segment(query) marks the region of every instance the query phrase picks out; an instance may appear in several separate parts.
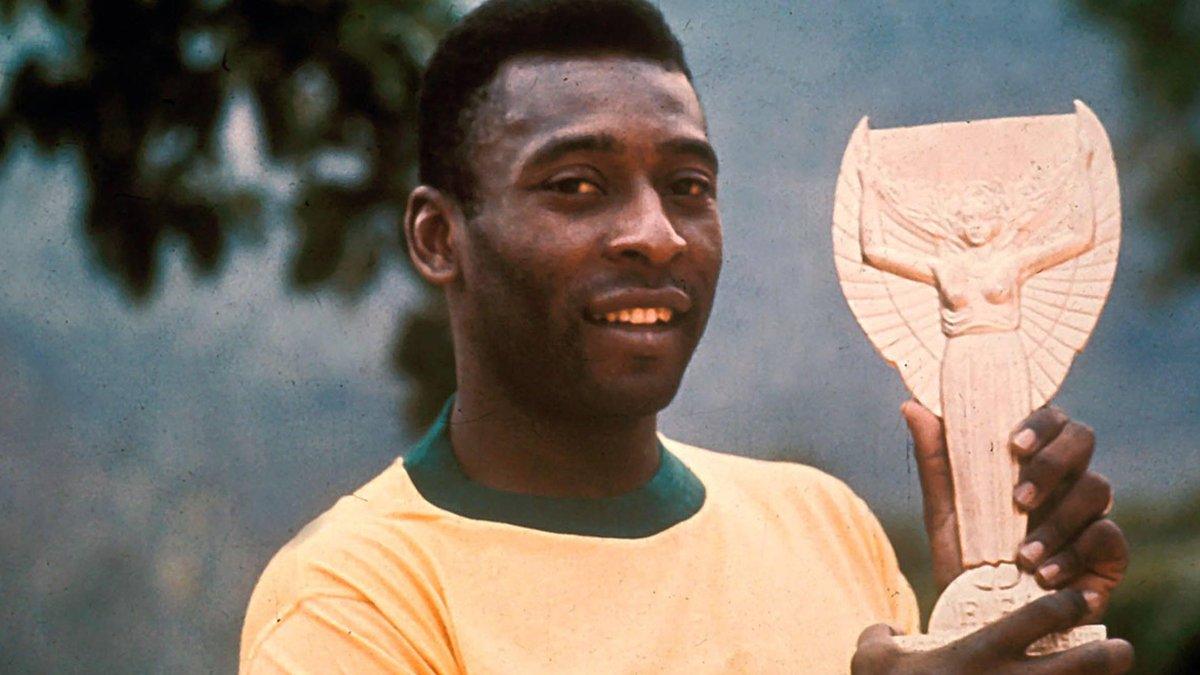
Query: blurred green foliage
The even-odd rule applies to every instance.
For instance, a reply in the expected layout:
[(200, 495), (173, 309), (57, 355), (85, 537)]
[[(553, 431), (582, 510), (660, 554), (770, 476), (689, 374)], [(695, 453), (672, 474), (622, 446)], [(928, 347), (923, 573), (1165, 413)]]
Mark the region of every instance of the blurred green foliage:
[[(140, 304), (152, 297), (168, 238), (183, 239), (193, 270), (201, 276), (217, 274), (232, 244), (261, 241), (265, 206), (272, 206), (269, 181), (234, 181), (218, 139), (224, 109), (233, 94), (250, 94), (264, 123), (265, 170), (289, 182), (283, 201), (299, 231), (287, 283), (299, 293), (329, 289), (353, 300), (369, 289), (384, 266), (398, 263), (408, 270), (398, 225), (416, 174), (416, 100), (422, 66), (457, 14), (449, 0), (211, 0), (70, 2), (63, 0), (0, 0), (0, 18), (11, 27), (28, 13), (39, 13), (62, 37), (63, 51), (49, 59), (27, 59), (15, 73), (0, 109), (0, 154), (22, 133), (30, 133), (44, 149), (68, 144), (79, 151), (91, 196), (82, 222), (96, 262)], [(394, 348), (396, 370), (410, 378), (409, 421), (423, 425), (453, 388), (447, 326), (431, 293), (420, 310), (402, 322)]]
[(1119, 506), (1112, 516), (1125, 530), (1130, 541), (1132, 558), (1130, 570), (1111, 606), (1106, 622), (1112, 633), (1130, 640), (1138, 649), (1139, 672), (1150, 673), (1194, 674), (1200, 671), (1200, 493), (1170, 509), (1156, 508), (1146, 504)]
[(1138, 139), (1133, 143), (1135, 159), (1149, 174), (1152, 185), (1147, 211), (1168, 242), (1169, 257), (1158, 275), (1164, 287), (1177, 286), (1186, 281), (1200, 279), (1200, 3), (1195, 0), (1075, 0), (1088, 15), (1123, 39), (1130, 71), (1128, 81), (1137, 94), (1142, 122)]
[[(1138, 96), (1137, 112), (1141, 117), (1137, 139), (1132, 144), (1134, 159), (1152, 184), (1146, 210), (1167, 241), (1167, 258), (1158, 275), (1163, 288), (1175, 288), (1200, 279), (1200, 3), (1195, 0), (1075, 0), (1089, 16), (1121, 38), (1128, 56), (1129, 82)], [(1147, 505), (1121, 506), (1113, 516), (1131, 539), (1132, 568), (1114, 600), (1106, 621), (1112, 634), (1129, 639), (1137, 648), (1139, 673), (1200, 673), (1200, 494), (1172, 510), (1164, 511)]]

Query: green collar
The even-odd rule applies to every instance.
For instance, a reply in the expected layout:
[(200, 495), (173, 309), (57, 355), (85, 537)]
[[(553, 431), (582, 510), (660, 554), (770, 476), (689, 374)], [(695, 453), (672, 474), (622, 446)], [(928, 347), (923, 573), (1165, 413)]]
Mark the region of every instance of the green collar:
[(686, 465), (659, 443), (660, 462), (658, 470), (650, 480), (633, 491), (612, 497), (594, 498), (563, 498), (539, 496), (493, 489), (471, 480), (466, 476), (452, 449), (449, 434), (449, 421), (453, 399), (452, 395), (427, 433), (406, 456), (403, 463), (416, 489), (428, 501), (438, 507), (468, 518), (505, 523), (548, 532), (611, 538), (633, 539), (651, 536), (687, 519), (699, 511), (705, 500), (705, 486)]

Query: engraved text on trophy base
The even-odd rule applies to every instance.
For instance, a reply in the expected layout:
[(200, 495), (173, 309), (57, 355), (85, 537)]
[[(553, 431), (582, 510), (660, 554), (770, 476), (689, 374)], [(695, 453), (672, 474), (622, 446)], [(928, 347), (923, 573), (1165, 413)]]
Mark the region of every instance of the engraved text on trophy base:
[[(929, 635), (899, 636), (896, 641), (907, 651), (922, 651), (940, 647), (998, 620), (1028, 603), (1050, 593), (1039, 586), (1033, 577), (1022, 572), (1011, 562), (998, 565), (985, 565), (967, 570), (953, 581), (943, 592), (935, 606), (929, 622)], [(1106, 639), (1106, 629), (1102, 624), (1077, 627), (1067, 632), (1049, 635), (1031, 645), (1026, 653), (1033, 655), (1062, 651), (1092, 641)]]

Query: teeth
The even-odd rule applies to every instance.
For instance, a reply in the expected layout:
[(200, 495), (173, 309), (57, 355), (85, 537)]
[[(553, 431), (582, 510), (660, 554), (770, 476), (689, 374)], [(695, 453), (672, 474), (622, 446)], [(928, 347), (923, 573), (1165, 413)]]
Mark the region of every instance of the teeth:
[[(627, 323), (635, 325), (647, 325), (657, 323), (667, 323), (672, 319), (673, 313), (672, 309), (659, 307), (660, 308), (640, 308), (626, 309), (607, 313), (603, 315), (603, 320), (610, 323)], [(597, 319), (602, 318), (597, 315)]]

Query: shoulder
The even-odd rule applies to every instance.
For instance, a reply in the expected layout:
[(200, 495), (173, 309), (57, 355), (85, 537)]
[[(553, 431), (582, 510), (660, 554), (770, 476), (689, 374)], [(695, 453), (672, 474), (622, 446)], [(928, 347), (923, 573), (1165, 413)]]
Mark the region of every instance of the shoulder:
[(738, 514), (738, 518), (768, 519), (783, 536), (823, 542), (823, 546), (833, 547), (853, 557), (871, 560), (891, 559), (891, 546), (878, 520), (866, 502), (843, 481), (815, 467), (792, 462), (760, 460), (717, 452), (664, 438), (664, 444), (698, 474), (710, 495), (723, 502), (722, 508)]
[(792, 504), (805, 504), (813, 508), (859, 515), (863, 511), (870, 513), (866, 503), (843, 481), (815, 467), (793, 462), (756, 459), (714, 451), (660, 436), (665, 446), (698, 474), (706, 485), (713, 481), (731, 486), (745, 497), (757, 500), (786, 501)]
[[(722, 508), (731, 513), (740, 525), (757, 521), (768, 528), (761, 529), (797, 546), (796, 560), (805, 559), (832, 571), (833, 578), (841, 579), (847, 592), (856, 594), (872, 608), (873, 615), (911, 631), (919, 629), (919, 614), (913, 593), (898, 566), (893, 548), (878, 520), (865, 501), (841, 480), (813, 467), (796, 463), (759, 460), (724, 454), (669, 440), (663, 439), (666, 446), (694, 470), (706, 484), (716, 486), (710, 493), (724, 494)], [(805, 558), (801, 551), (817, 551), (817, 558)]]
[[(385, 616), (396, 605), (405, 603), (404, 596), (429, 597), (425, 590), (436, 585), (437, 569), (430, 551), (429, 519), (407, 495), (412, 490), (399, 460), (367, 484), (340, 499), (334, 505), (305, 526), (273, 556), (257, 582), (248, 605), (242, 635), (242, 656), (268, 636), (273, 629), (312, 602), (350, 601), (353, 605)], [(436, 606), (425, 609), (436, 614)]]

